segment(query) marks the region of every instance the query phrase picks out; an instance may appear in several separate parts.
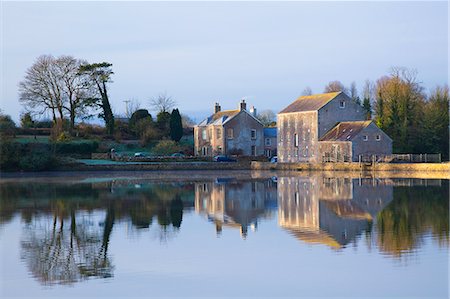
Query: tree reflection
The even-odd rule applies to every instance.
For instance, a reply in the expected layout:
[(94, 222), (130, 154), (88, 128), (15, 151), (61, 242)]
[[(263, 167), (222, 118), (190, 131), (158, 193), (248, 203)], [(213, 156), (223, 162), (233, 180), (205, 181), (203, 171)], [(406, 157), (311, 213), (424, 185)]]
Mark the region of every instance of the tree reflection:
[(150, 182), (122, 180), (122, 181), (111, 180), (106, 182), (84, 183), (0, 183), (0, 219), (5, 222), (12, 218), (14, 214), (21, 213), (25, 225), (21, 246), (22, 250), (21, 255), (31, 274), (43, 284), (69, 284), (92, 277), (103, 278), (113, 277), (114, 266), (109, 254), (110, 241), (114, 226), (119, 221), (130, 221), (136, 229), (148, 228), (156, 217), (158, 221), (161, 238), (165, 240), (172, 236), (170, 227), (178, 231), (181, 227), (184, 206), (193, 206), (193, 184), (158, 184)]
[(410, 252), (418, 248), (423, 242), (424, 235), (430, 233), (438, 241), (440, 245), (448, 246), (449, 242), (449, 222), (448, 181), (442, 181), (442, 186), (434, 186), (398, 187), (394, 189), (394, 201), (389, 204), (384, 210), (379, 213), (377, 218), (378, 238), (378, 244), (381, 250), (394, 256), (400, 256), (405, 253)]
[[(92, 219), (87, 218), (77, 218), (75, 210), (71, 209), (68, 217), (59, 210), (55, 210), (52, 218), (41, 215), (34, 218), (32, 223), (28, 224), (25, 230), (25, 237), (22, 243), (22, 259), (24, 259), (28, 266), (32, 275), (45, 284), (66, 283), (72, 283), (91, 276), (106, 278), (112, 276), (113, 267), (110, 260), (107, 255), (107, 248), (112, 226), (104, 225), (103, 233), (98, 228), (92, 225)], [(67, 221), (71, 225), (64, 225)]]

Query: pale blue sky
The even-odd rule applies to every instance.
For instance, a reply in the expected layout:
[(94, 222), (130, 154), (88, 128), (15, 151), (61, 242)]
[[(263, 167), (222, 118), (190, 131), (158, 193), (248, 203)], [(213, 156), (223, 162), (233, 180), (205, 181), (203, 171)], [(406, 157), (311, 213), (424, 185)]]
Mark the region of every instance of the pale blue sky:
[(278, 111), (295, 99), (307, 85), (315, 92), (321, 92), (326, 83), (338, 79), (348, 86), (354, 80), (360, 89), (366, 79), (375, 80), (388, 72), (391, 66), (402, 66), (418, 69), (420, 80), (427, 89), (448, 82), (448, 2), (395, 2), (134, 2), (2, 2), (2, 79), (0, 108), (17, 120), (23, 108), (18, 102), (17, 86), (27, 69), (40, 54), (58, 55), (67, 54), (93, 62), (107, 61), (113, 63), (114, 81), (110, 86), (110, 97), (115, 112), (120, 114), (125, 112), (124, 100), (136, 98), (148, 109), (148, 99), (165, 91), (177, 101), (181, 112), (189, 112), (198, 120), (212, 110), (213, 103), (218, 100), (224, 109), (235, 108), (240, 98), (245, 97), (260, 110), (269, 108)]

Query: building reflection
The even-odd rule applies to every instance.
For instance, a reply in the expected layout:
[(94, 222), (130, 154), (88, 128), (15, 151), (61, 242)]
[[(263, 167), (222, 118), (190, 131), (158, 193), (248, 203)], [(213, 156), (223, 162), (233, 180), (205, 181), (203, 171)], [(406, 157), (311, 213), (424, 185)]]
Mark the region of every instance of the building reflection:
[(316, 175), (308, 177), (280, 177), (278, 185), (278, 215), (279, 225), (290, 232), (293, 236), (307, 243), (325, 244), (333, 248), (339, 249), (352, 242), (364, 231), (370, 231), (378, 213), (393, 200), (393, 186), (384, 180), (366, 179), (355, 179), (339, 177), (327, 177)]
[(195, 188), (195, 209), (197, 213), (205, 215), (209, 221), (215, 224), (216, 231), (217, 235), (221, 235), (223, 227), (230, 227), (239, 229), (243, 239), (247, 238), (249, 228), (256, 231), (258, 224), (258, 219), (271, 216), (273, 211), (276, 207), (277, 199), (276, 182), (271, 179), (256, 180), (220, 179), (213, 181), (196, 183)]

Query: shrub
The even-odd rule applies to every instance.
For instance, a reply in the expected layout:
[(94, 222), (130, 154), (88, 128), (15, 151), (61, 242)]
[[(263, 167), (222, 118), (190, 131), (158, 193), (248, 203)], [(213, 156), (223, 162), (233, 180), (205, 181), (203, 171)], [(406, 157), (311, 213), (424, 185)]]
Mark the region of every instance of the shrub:
[(13, 170), (18, 168), (19, 161), (21, 156), (21, 145), (18, 143), (14, 143), (9, 140), (3, 140), (0, 144), (0, 169), (3, 170)]
[(47, 170), (51, 169), (54, 165), (56, 160), (53, 154), (49, 145), (45, 144), (27, 144), (24, 149), (25, 153), (19, 160), (19, 169), (29, 171), (38, 171)]
[(152, 126), (148, 126), (144, 131), (141, 137), (141, 145), (144, 146), (148, 144), (152, 141), (158, 140), (161, 136), (161, 133), (156, 127)]
[(78, 154), (82, 155), (91, 154), (91, 153), (96, 151), (99, 145), (97, 141), (85, 140), (87, 141), (75, 142), (76, 141), (68, 142), (58, 142), (54, 144), (55, 148), (55, 152), (58, 154)]
[(0, 114), (0, 135), (1, 137), (6, 136), (14, 136), (16, 132), (16, 126), (14, 122), (9, 115)]
[(159, 155), (168, 155), (180, 151), (180, 147), (177, 144), (177, 143), (171, 140), (162, 140), (158, 142), (153, 149), (153, 152)]
[(152, 117), (146, 109), (138, 109), (140, 110), (136, 110), (132, 115), (129, 121), (129, 126), (131, 130), (135, 130), (136, 128), (136, 126), (140, 120), (146, 119), (150, 122), (152, 123), (153, 121)]
[(35, 143), (23, 144), (8, 141), (6, 142), (2, 142), (0, 146), (0, 169), (8, 171), (19, 171), (17, 170), (34, 171), (49, 170), (56, 164), (56, 160), (52, 152), (50, 144)]

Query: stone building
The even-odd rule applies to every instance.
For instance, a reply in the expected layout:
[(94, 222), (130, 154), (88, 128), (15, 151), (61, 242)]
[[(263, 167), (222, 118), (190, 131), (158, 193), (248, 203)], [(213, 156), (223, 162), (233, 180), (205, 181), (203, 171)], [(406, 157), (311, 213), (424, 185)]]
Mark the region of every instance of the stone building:
[(308, 177), (283, 177), (279, 178), (277, 189), (278, 193), (278, 224), (296, 238), (304, 242), (314, 244), (323, 244), (338, 249), (356, 241), (359, 235), (368, 230), (379, 214), (393, 199), (393, 186), (381, 180), (363, 179), (356, 179), (344, 177), (328, 177), (320, 175), (312, 175)]
[(272, 216), (272, 209), (276, 207), (277, 197), (277, 192), (276, 185), (271, 179), (253, 180), (229, 179), (218, 179), (213, 182), (204, 182), (195, 184), (195, 211), (199, 214), (205, 215), (209, 221), (215, 224), (216, 232), (219, 236), (224, 227), (239, 229), (242, 237), (246, 239), (249, 228), (255, 230), (258, 225), (258, 219)]
[(235, 110), (226, 110), (222, 111), (219, 103), (215, 103), (214, 113), (199, 124), (194, 127), (194, 152), (196, 156), (234, 155), (255, 156), (260, 156), (264, 154), (264, 138), (263, 125), (256, 117), (256, 111), (253, 106), (250, 111), (247, 111), (245, 100), (242, 100), (239, 105), (239, 109)]
[(344, 161), (342, 162), (358, 161), (360, 156), (363, 157), (379, 156), (392, 154), (392, 140), (371, 121), (354, 121), (350, 122), (341, 122), (319, 139), (319, 151), (322, 156), (322, 162), (327, 162)]
[[(392, 153), (392, 140), (383, 132), (371, 122), (365, 122), (365, 114), (361, 106), (356, 103), (343, 92), (334, 92), (300, 97), (284, 109), (277, 115), (278, 137), (278, 162), (308, 162), (312, 163), (329, 162), (341, 162), (358, 161), (359, 155), (379, 155)], [(341, 134), (339, 138), (332, 138), (337, 133)]]

